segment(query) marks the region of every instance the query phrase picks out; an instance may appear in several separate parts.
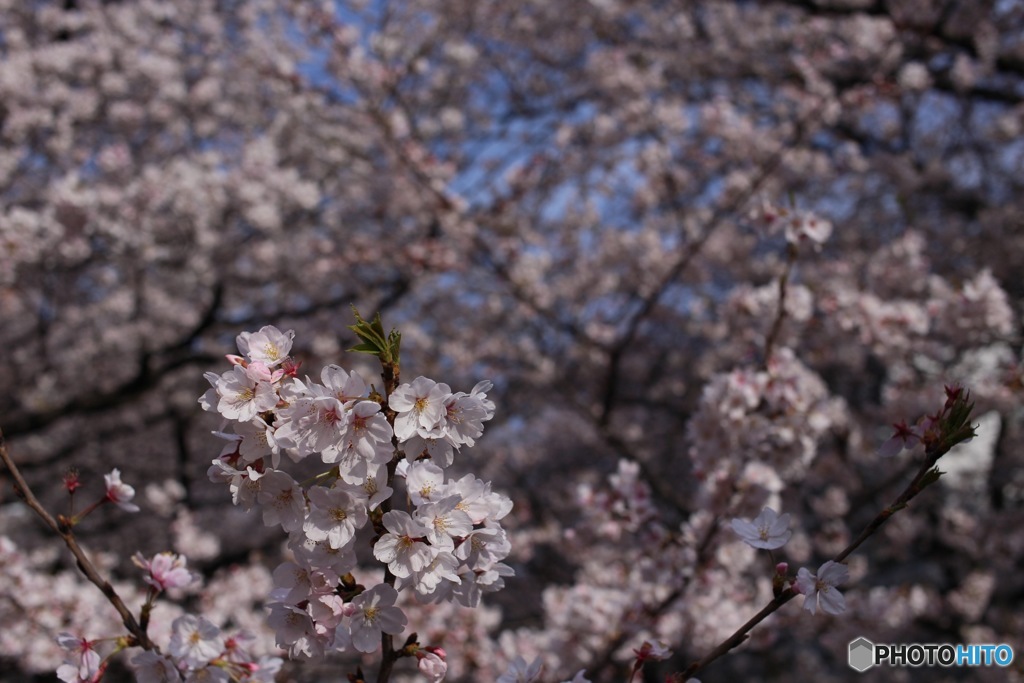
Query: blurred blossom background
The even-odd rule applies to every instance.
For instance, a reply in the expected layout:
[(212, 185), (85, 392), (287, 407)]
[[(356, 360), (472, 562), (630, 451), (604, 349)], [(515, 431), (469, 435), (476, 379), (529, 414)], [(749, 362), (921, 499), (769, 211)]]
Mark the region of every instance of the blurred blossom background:
[[(1024, 427), (1021, 322), (1024, 282), (1024, 6), (1019, 0), (667, 0), (445, 0), (174, 0), (0, 0), (0, 346), (0, 428), (34, 490), (52, 512), (66, 511), (65, 470), (79, 468), (82, 503), (103, 493), (102, 475), (116, 467), (137, 492), (139, 515), (104, 506), (78, 528), (81, 540), (133, 605), (145, 592), (132, 553), (182, 552), (207, 581), (154, 613), (155, 636), (185, 607), (252, 630), (274, 651), (262, 608), (286, 538), (237, 508), (205, 472), (220, 449), (218, 416), (199, 410), (205, 371), (223, 372), (237, 333), (270, 324), (296, 332), (293, 355), (311, 377), (334, 362), (381, 386), (373, 358), (352, 354), (351, 305), (403, 331), (403, 379), (425, 374), (462, 392), (489, 378), (498, 413), (477, 445), (455, 459), (516, 502), (507, 519), (516, 576), (475, 611), (439, 604), (406, 609), (422, 641), (446, 648), (450, 681), (494, 681), (516, 655), (545, 661), (545, 680), (567, 680), (584, 667), (591, 681), (623, 681), (644, 638), (669, 643), (674, 657), (644, 668), (651, 682), (703, 655), (770, 600), (772, 561), (743, 544), (727, 523), (770, 506), (792, 516), (793, 538), (775, 557), (813, 570), (844, 547), (909, 481), (918, 451), (884, 459), (875, 453), (897, 423), (941, 408), (944, 384), (963, 383), (976, 399), (979, 437), (939, 461), (948, 473), (850, 558), (845, 615), (809, 615), (792, 602), (754, 631), (750, 641), (700, 674), (702, 681), (855, 680), (845, 658), (848, 641), (1006, 643), (1024, 656)], [(55, 681), (58, 632), (77, 629), (93, 637), (120, 634), (116, 614), (14, 493), (6, 469), (0, 480), (0, 681)], [(352, 659), (287, 665), (280, 680), (317, 680), (355, 670)], [(929, 681), (1022, 681), (1019, 663), (1009, 670), (934, 670)], [(875, 681), (910, 681), (913, 670), (875, 670)], [(117, 662), (105, 680), (131, 680)], [(392, 680), (418, 680), (404, 662)]]

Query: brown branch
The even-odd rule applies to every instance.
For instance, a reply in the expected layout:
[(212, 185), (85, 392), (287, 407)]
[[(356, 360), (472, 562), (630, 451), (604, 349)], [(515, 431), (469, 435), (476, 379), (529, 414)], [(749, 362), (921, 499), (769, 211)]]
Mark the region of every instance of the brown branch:
[(778, 309), (765, 343), (763, 366), (767, 371), (775, 344), (781, 331), (782, 324), (786, 316), (785, 305), (788, 281), (796, 261), (797, 249), (791, 244), (787, 250), (787, 262), (784, 271), (780, 274), (778, 284)]
[[(17, 414), (6, 420), (8, 434), (13, 436), (43, 429), (70, 415), (88, 415), (104, 412), (115, 407), (136, 402), (149, 390), (157, 386), (164, 376), (174, 370), (194, 363), (207, 362), (216, 358), (194, 353), (189, 350), (193, 342), (214, 324), (222, 303), (224, 291), (223, 282), (218, 282), (212, 289), (211, 299), (198, 322), (179, 339), (166, 347), (154, 350), (141, 350), (136, 361), (137, 368), (134, 375), (106, 392), (78, 397), (65, 404), (45, 411)], [(164, 361), (158, 365), (153, 361), (158, 358)]]
[[(400, 360), (397, 356), (391, 361), (387, 361), (381, 356), (383, 387), (384, 393), (380, 400), (383, 412), (393, 431), (392, 440), (394, 454), (392, 458), (387, 464), (388, 478), (387, 485), (392, 487), (396, 474), (397, 466), (402, 456), (398, 439), (394, 432), (394, 425), (397, 414), (388, 404), (388, 399), (400, 385)], [(382, 650), (382, 659), (377, 679), (377, 683), (388, 683), (394, 665), (402, 653), (395, 651), (392, 634), (382, 632), (381, 636)], [(387, 585), (394, 587), (397, 578), (386, 565), (384, 581)], [(382, 513), (387, 513), (391, 508), (391, 502), (389, 498), (381, 502)]]
[[(692, 262), (701, 252), (712, 235), (721, 225), (727, 216), (755, 196), (781, 165), (787, 151), (805, 136), (805, 127), (802, 121), (794, 139), (787, 145), (780, 145), (764, 164), (758, 175), (743, 192), (738, 194), (728, 202), (717, 207), (709, 220), (707, 229), (695, 239), (681, 247), (681, 252), (673, 264), (663, 275), (647, 295), (643, 297), (637, 310), (629, 319), (624, 332), (610, 349), (604, 382), (605, 386), (599, 424), (609, 424), (616, 401), (620, 368), (627, 350), (631, 348), (643, 322), (647, 319), (670, 286), (682, 276)], [(807, 118), (817, 115), (819, 108), (814, 108)]]
[[(926, 480), (939, 459), (950, 450), (953, 442), (944, 438), (926, 449), (924, 461), (911, 481), (889, 506), (882, 509), (875, 517), (849, 545), (832, 558), (833, 562), (840, 563), (851, 554), (897, 512), (905, 508), (910, 501), (937, 479)], [(750, 630), (798, 594), (791, 588), (786, 588), (745, 624), (701, 659), (690, 664), (679, 678), (685, 680), (704, 667), (742, 643)]]
[(685, 680), (704, 667), (741, 644), (746, 640), (748, 634), (754, 627), (797, 595), (792, 589), (787, 588), (770, 602), (735, 632), (717, 646), (701, 659), (691, 664), (678, 678), (681, 680)]
[(157, 649), (111, 584), (103, 578), (78, 543), (69, 525), (63, 519), (57, 520), (47, 511), (36, 497), (23, 477), (8, 450), (2, 431), (0, 429), (0, 458), (10, 471), (15, 482), (15, 490), (22, 499), (63, 541), (76, 560), (78, 568), (86, 578), (100, 590), (119, 614), (126, 629), (134, 636), (136, 644), (147, 650)]
[[(677, 600), (683, 596), (698, 575), (699, 569), (707, 560), (712, 549), (712, 542), (719, 529), (720, 517), (716, 516), (709, 524), (697, 547), (695, 569), (692, 573), (682, 578), (680, 583), (671, 593), (650, 609), (645, 610), (644, 616), (653, 622), (667, 611)], [(611, 664), (617, 650), (625, 643), (627, 639), (635, 634), (628, 631), (622, 630), (604, 646), (605, 654), (593, 668), (595, 675), (600, 675), (601, 671)]]

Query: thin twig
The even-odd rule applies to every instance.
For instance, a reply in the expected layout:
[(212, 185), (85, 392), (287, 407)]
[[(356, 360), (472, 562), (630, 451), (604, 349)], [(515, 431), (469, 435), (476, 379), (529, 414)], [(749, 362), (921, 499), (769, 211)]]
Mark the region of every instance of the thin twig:
[(788, 281), (794, 267), (798, 251), (791, 244), (787, 250), (787, 260), (785, 268), (779, 277), (778, 286), (778, 309), (771, 328), (765, 342), (763, 362), (763, 367), (766, 371), (770, 363), (774, 347), (780, 333), (786, 314), (785, 306)]
[[(939, 458), (950, 450), (947, 444), (938, 444), (935, 448), (926, 450), (925, 460), (912, 480), (890, 505), (882, 509), (855, 539), (831, 560), (837, 563), (841, 562), (856, 550), (863, 542), (877, 531), (887, 520), (904, 507), (925, 488), (924, 480), (929, 471), (934, 467)], [(698, 671), (739, 645), (745, 640), (750, 630), (798, 594), (790, 588), (786, 588), (745, 624), (701, 659), (690, 664), (679, 678), (685, 680), (692, 676)]]
[(24, 501), (63, 541), (76, 560), (78, 568), (86, 578), (100, 590), (118, 613), (125, 627), (135, 639), (137, 645), (147, 650), (158, 650), (110, 583), (104, 579), (78, 543), (70, 526), (64, 522), (54, 518), (42, 505), (31, 490), (9, 452), (1, 429), (0, 431), (0, 457), (14, 478), (16, 492)]

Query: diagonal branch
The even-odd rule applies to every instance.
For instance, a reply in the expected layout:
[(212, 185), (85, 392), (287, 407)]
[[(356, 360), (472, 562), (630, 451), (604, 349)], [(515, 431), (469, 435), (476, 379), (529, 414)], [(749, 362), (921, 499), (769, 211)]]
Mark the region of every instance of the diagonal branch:
[(135, 639), (137, 644), (147, 650), (157, 650), (144, 629), (143, 629), (110, 583), (102, 577), (79, 544), (69, 526), (61, 519), (56, 519), (43, 507), (30, 488), (9, 453), (2, 431), (0, 431), (0, 458), (11, 473), (15, 482), (15, 490), (24, 501), (63, 541), (75, 558), (79, 569), (85, 577), (99, 589), (119, 614), (125, 627)]

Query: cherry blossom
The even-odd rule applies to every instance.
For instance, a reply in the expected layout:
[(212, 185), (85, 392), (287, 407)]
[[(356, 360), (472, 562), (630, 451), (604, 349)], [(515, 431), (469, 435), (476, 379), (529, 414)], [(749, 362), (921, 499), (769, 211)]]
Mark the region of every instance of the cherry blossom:
[(416, 521), (423, 525), (426, 530), (426, 537), (433, 546), (448, 549), (454, 548), (454, 539), (465, 537), (473, 530), (473, 522), (469, 515), (458, 507), (462, 501), (460, 496), (454, 495), (435, 502), (425, 503), (417, 507), (414, 517)]
[(440, 648), (430, 648), (421, 650), (416, 653), (417, 663), (417, 667), (421, 674), (431, 683), (438, 683), (444, 679), (447, 672), (447, 664), (445, 660), (445, 651)]
[(814, 615), (819, 607), (824, 612), (835, 615), (841, 614), (846, 608), (844, 596), (835, 588), (849, 580), (849, 571), (846, 566), (830, 560), (821, 565), (816, 575), (805, 568), (800, 568), (794, 587), (805, 596), (803, 608)]
[(441, 422), (447, 413), (445, 402), (453, 395), (448, 385), (419, 376), (410, 384), (400, 386), (389, 398), (389, 406), (398, 413), (395, 423), (395, 434), (403, 442), (415, 435), (427, 437), (444, 429), (446, 422)]
[(259, 491), (256, 499), (264, 506), (263, 513), (264, 524), (271, 525), (279, 524), (287, 531), (294, 531), (302, 526), (305, 518), (306, 507), (303, 494), (295, 481), (285, 471), (273, 470), (266, 473), (259, 480)]
[[(632, 650), (660, 638), (684, 665), (712, 651), (793, 581), (746, 549), (726, 522), (770, 507), (797, 516), (786, 549), (790, 565), (839, 555), (943, 441), (937, 388), (958, 380), (973, 389), (980, 438), (943, 457), (965, 469), (927, 488), (844, 560), (866, 582), (841, 618), (815, 620), (812, 639), (802, 610), (787, 605), (716, 666), (720, 679), (749, 680), (752, 671), (786, 671), (799, 680), (819, 676), (822, 648), (863, 635), (863, 624), (881, 624), (907, 642), (928, 642), (930, 623), (1006, 641), (1022, 608), (1013, 591), (987, 596), (1024, 562), (1024, 527), (1013, 522), (1022, 500), (1021, 199), (1022, 134), (1019, 3), (958, 0), (638, 3), (613, 0), (292, 3), (0, 2), (4, 60), (0, 60), (0, 335), (6, 341), (0, 428), (29, 485), (63, 531), (88, 536), (89, 555), (137, 620), (150, 588), (128, 558), (168, 547), (219, 578), (212, 593), (196, 593), (187, 603), (220, 627), (242, 623), (259, 637), (247, 666), (276, 653), (275, 640), (297, 657), (327, 655), (354, 663), (347, 616), (314, 576), (336, 575), (340, 603), (386, 578), (371, 545), (391, 532), (379, 517), (456, 496), (473, 529), (411, 540), (427, 548), (421, 568), (394, 582), (421, 646), (444, 641), (448, 680), (496, 680), (516, 656), (544, 661), (546, 682), (585, 669), (594, 680), (621, 680)], [(78, 570), (49, 524), (26, 524), (16, 496), (0, 512), (0, 657), (14, 679), (53, 674), (65, 657), (53, 633), (93, 639), (125, 636), (125, 620)], [(310, 487), (344, 491), (366, 507), (368, 519), (343, 549), (306, 538)], [(85, 519), (82, 507), (107, 495), (98, 475), (114, 468), (137, 488), (173, 479), (182, 496), (128, 520), (114, 504)], [(402, 330), (401, 376), (388, 381), (345, 324), (351, 303)], [(394, 390), (418, 375), (452, 389), (438, 410), (404, 411), (398, 450), (386, 428)], [(268, 568), (287, 561), (308, 572), (313, 606), (262, 606), (277, 587)], [(147, 629), (162, 653), (183, 606), (160, 597)], [(180, 676), (221, 676), (206, 665), (180, 668)], [(202, 558), (192, 554), (200, 527), (211, 539)], [(390, 678), (418, 675), (409, 656)], [(303, 679), (302, 663), (288, 663), (281, 677)]]
[(136, 504), (129, 502), (135, 497), (135, 491), (133, 487), (122, 482), (120, 476), (120, 470), (115, 468), (108, 474), (104, 475), (106, 486), (106, 493), (107, 499), (114, 503), (120, 508), (128, 512), (138, 512), (140, 508)]
[(133, 672), (138, 683), (170, 683), (180, 681), (180, 676), (172, 660), (165, 655), (150, 651), (143, 651), (136, 653), (130, 660)]
[(238, 365), (218, 378), (214, 386), (219, 398), (216, 409), (227, 418), (247, 422), (253, 420), (258, 413), (272, 409), (276, 405), (278, 398), (270, 382), (262, 381), (258, 373)]
[(76, 637), (68, 633), (61, 633), (56, 640), (67, 653), (71, 661), (60, 666), (57, 670), (57, 676), (66, 683), (90, 683), (99, 679), (101, 660), (99, 653), (95, 649), (95, 643), (86, 639)]
[(773, 509), (766, 507), (750, 522), (740, 519), (733, 519), (731, 525), (734, 531), (749, 545), (756, 548), (775, 549), (782, 547), (792, 537), (792, 532), (789, 528), (790, 514), (778, 515)]
[(387, 532), (374, 544), (374, 557), (380, 561), (388, 564), (390, 571), (400, 578), (404, 578), (415, 572), (423, 570), (433, 558), (434, 552), (430, 546), (420, 540), (426, 538), (429, 529), (422, 523), (403, 511), (389, 511), (383, 515), (383, 522)]
[(137, 566), (148, 571), (144, 581), (160, 591), (187, 586), (197, 580), (197, 576), (186, 568), (187, 561), (186, 557), (167, 552), (158, 553), (148, 560), (138, 553), (132, 559)]
[(394, 588), (385, 584), (379, 584), (356, 597), (351, 604), (352, 617), (351, 632), (353, 645), (361, 652), (372, 652), (379, 648), (381, 633), (398, 634), (405, 628), (407, 620), (400, 608), (393, 606), (398, 595)]
[(543, 662), (538, 658), (528, 664), (522, 656), (518, 656), (510, 662), (507, 670), (497, 679), (497, 683), (531, 683), (538, 681), (543, 669)]
[(202, 667), (218, 657), (222, 652), (224, 644), (220, 629), (203, 617), (198, 617), (191, 615), (186, 615), (176, 618), (172, 625), (172, 634), (168, 648), (169, 654), (191, 667)]
[(406, 480), (411, 500), (414, 504), (419, 505), (438, 499), (444, 495), (444, 471), (431, 461), (418, 461), (409, 465), (406, 471)]
[(239, 351), (252, 361), (263, 363), (270, 367), (277, 366), (286, 360), (293, 344), (294, 330), (283, 333), (275, 327), (268, 325), (253, 333), (245, 332), (239, 334), (236, 340)]
[(356, 530), (362, 527), (367, 521), (366, 511), (361, 501), (356, 500), (344, 490), (336, 488), (329, 490), (323, 487), (312, 487), (306, 492), (310, 502), (309, 513), (303, 525), (303, 530), (307, 538), (314, 541), (326, 540), (331, 548), (341, 548), (350, 542), (354, 537)]
[(633, 651), (636, 655), (638, 662), (651, 661), (660, 661), (669, 658), (673, 653), (666, 644), (660, 641), (652, 642), (648, 641), (644, 641), (640, 648)]
[(892, 437), (883, 443), (878, 450), (879, 457), (891, 457), (897, 454), (901, 451), (916, 444), (920, 439), (920, 435), (916, 433), (915, 428), (908, 427), (904, 421), (894, 425), (896, 430)]

